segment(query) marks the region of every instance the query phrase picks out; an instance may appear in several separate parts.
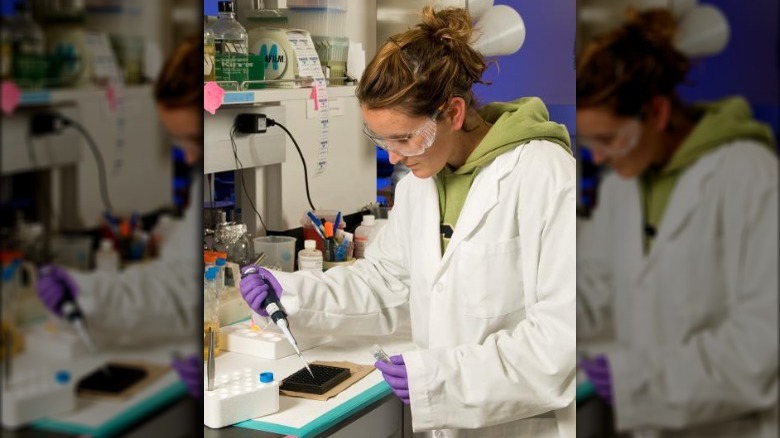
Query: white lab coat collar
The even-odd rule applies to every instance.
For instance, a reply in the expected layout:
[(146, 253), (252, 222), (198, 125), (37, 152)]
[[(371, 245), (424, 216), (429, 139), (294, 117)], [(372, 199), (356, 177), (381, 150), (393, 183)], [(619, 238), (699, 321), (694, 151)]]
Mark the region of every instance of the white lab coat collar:
[[(499, 181), (509, 173), (515, 166), (521, 154), (522, 147), (517, 147), (511, 152), (499, 156), (490, 165), (479, 172), (474, 181), (465, 201), (456, 227), (445, 252), (442, 257), (440, 250), (431, 254), (432, 257), (440, 257), (438, 263), (432, 261), (431, 266), (439, 266), (431, 282), (437, 282), (445, 272), (453, 254), (461, 242), (465, 240), (476, 230), (482, 219), (498, 202), (498, 189)], [(420, 242), (423, 247), (440, 248), (440, 228), (441, 214), (439, 210), (438, 195), (434, 178), (427, 178), (420, 186), (420, 197), (426, 201), (417, 203), (422, 208), (416, 241)]]
[(697, 208), (703, 196), (704, 184), (711, 175), (716, 163), (711, 156), (710, 159), (702, 159), (697, 165), (701, 171), (693, 172), (685, 172), (678, 181), (670, 197), (655, 240), (641, 270), (639, 280), (649, 272), (659, 253), (664, 254), (664, 247), (672, 241), (676, 232), (686, 224), (691, 215)]

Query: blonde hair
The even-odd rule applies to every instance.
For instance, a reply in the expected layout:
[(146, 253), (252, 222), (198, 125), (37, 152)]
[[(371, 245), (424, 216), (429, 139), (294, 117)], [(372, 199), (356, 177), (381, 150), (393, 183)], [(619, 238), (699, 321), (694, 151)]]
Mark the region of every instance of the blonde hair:
[(407, 31), (389, 38), (368, 65), (363, 74), (357, 89), (357, 97), (361, 103), (370, 109), (394, 108), (410, 116), (430, 115), (451, 97), (461, 96), (469, 107), (475, 104), (472, 88), (473, 83), (483, 83), (481, 77), (486, 67), (483, 56), (471, 47), (473, 28), (470, 15), (465, 9), (450, 8), (434, 12), (433, 7), (427, 6), (422, 10), (421, 22)]
[(673, 40), (676, 30), (676, 23), (672, 13), (665, 9), (650, 9), (639, 13), (629, 8), (626, 22), (619, 28), (595, 39), (584, 48), (577, 63), (576, 80), (577, 107), (606, 106), (618, 115), (635, 116), (639, 114), (646, 103), (656, 96), (667, 96), (676, 106), (680, 105), (675, 88), (685, 80), (690, 67), (690, 60), (673, 46)]

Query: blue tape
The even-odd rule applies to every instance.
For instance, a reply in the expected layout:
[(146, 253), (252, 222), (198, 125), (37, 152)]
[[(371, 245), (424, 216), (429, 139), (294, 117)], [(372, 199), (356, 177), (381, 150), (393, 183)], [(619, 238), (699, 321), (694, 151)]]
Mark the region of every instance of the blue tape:
[(101, 438), (113, 436), (132, 425), (140, 423), (146, 417), (188, 393), (185, 384), (180, 380), (167, 387), (148, 399), (140, 402), (119, 414), (96, 428), (92, 428), (85, 425), (45, 418), (32, 423), (33, 428), (73, 434), (89, 435), (93, 438)]
[(250, 103), (254, 102), (254, 92), (225, 92), (223, 100), (223, 104), (230, 103)]
[(299, 438), (307, 438), (317, 436), (338, 423), (361, 409), (382, 398), (392, 393), (390, 386), (383, 380), (357, 396), (311, 421), (301, 428), (297, 428), (286, 426), (255, 420), (249, 420), (236, 424), (237, 427), (295, 436)]

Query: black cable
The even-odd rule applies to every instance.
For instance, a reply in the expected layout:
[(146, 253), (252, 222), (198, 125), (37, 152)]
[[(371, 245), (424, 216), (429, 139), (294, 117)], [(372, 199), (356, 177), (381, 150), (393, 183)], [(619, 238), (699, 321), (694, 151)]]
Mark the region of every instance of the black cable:
[(303, 166), (303, 170), (305, 182), (305, 186), (307, 199), (312, 211), (316, 211), (316, 210), (311, 199), (308, 178), (308, 174), (306, 162), (302, 153), (301, 149), (293, 136), (287, 128), (283, 124), (279, 123), (272, 119), (268, 118), (267, 121), (269, 126), (275, 125), (279, 127), (284, 130), (293, 142), (297, 150)]
[(79, 123), (62, 115), (59, 115), (60, 119), (68, 126), (72, 126), (79, 131), (86, 140), (90, 147), (94, 156), (97, 166), (100, 192), (104, 207), (108, 213), (113, 212), (108, 193), (108, 189), (106, 176), (105, 165), (101, 154), (94, 140), (87, 130)]
[(216, 227), (215, 207), (214, 204), (213, 194), (212, 179), (216, 176), (213, 174), (209, 174), (211, 175), (207, 175), (207, 179), (209, 190), (209, 199), (210, 201), (209, 210), (211, 217), (211, 226)]
[(241, 182), (245, 196), (249, 201), (254, 211), (258, 217), (264, 229), (267, 233), (269, 230), (260, 214), (257, 209), (254, 202), (247, 192), (243, 173), (244, 169), (242, 164), (238, 156), (237, 151), (237, 147), (234, 139), (234, 135), (237, 129), (238, 128), (234, 125), (230, 132), (230, 137), (233, 150), (234, 158), (236, 165), (240, 168)]
[(25, 139), (26, 143), (26, 146), (28, 150), (28, 156), (31, 162), (32, 167), (37, 168), (38, 164), (37, 163), (37, 157), (34, 150), (34, 146), (32, 143), (32, 129), (31, 127), (27, 130)]

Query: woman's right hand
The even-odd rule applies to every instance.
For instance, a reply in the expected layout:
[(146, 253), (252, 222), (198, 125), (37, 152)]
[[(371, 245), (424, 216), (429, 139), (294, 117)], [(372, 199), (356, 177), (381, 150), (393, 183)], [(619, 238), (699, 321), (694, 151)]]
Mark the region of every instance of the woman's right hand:
[[(267, 297), (269, 292), (273, 292), (280, 300), (283, 291), (282, 287), (278, 281), (271, 272), (264, 268), (251, 265), (244, 267), (241, 271), (243, 277), (240, 282), (240, 293), (244, 300), (252, 310), (262, 316), (269, 316), (262, 305)], [(252, 267), (258, 272), (247, 274), (245, 272)]]

